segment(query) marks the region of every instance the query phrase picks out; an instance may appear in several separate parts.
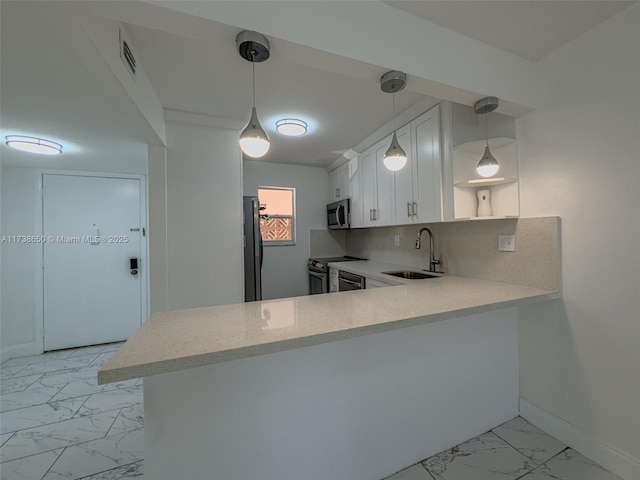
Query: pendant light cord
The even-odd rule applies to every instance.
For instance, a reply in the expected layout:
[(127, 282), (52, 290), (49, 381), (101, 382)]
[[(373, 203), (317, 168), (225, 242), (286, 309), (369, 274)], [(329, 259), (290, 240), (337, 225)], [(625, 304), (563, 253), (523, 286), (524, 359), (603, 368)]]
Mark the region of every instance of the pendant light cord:
[(255, 61), (255, 57), (254, 59), (255, 54), (256, 53), (252, 52), (252, 71), (253, 87), (252, 91), (253, 93), (253, 107), (255, 108)]
[(393, 92), (392, 95), (392, 105), (393, 123), (393, 130), (395, 134), (396, 127), (395, 108), (395, 92)]
[(486, 146), (488, 146), (488, 113), (486, 113), (485, 116), (485, 130)]

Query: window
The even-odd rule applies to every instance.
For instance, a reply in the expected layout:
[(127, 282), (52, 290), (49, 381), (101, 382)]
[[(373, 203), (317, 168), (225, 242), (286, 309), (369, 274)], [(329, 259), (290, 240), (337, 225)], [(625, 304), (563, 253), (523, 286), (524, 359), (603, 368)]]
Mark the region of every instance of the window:
[(261, 235), (265, 246), (287, 246), (295, 245), (295, 188), (281, 187), (259, 187), (258, 191), (258, 195), (260, 206), (260, 225)]

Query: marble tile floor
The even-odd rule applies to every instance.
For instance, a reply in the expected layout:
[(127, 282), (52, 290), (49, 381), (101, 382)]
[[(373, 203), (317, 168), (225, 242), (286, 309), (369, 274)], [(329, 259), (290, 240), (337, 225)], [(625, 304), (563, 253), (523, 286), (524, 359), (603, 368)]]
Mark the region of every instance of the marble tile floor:
[(109, 344), (54, 352), (36, 356), (16, 358), (6, 361), (0, 367), (0, 480), (55, 480), (59, 479), (112, 480), (143, 479), (143, 423), (142, 380), (133, 380), (101, 386), (97, 385), (97, 371), (122, 344)]
[[(0, 365), (0, 480), (143, 480), (143, 425), (142, 380), (133, 380), (101, 386), (96, 384), (97, 371), (121, 344), (110, 344), (55, 352), (36, 356), (11, 359)], [(387, 480), (621, 480), (521, 418), (517, 417), (488, 432), (407, 468), (391, 476)]]
[(619, 480), (621, 479), (563, 444), (553, 437), (543, 432), (519, 416), (491, 430), (448, 450), (444, 451), (386, 478), (385, 480)]

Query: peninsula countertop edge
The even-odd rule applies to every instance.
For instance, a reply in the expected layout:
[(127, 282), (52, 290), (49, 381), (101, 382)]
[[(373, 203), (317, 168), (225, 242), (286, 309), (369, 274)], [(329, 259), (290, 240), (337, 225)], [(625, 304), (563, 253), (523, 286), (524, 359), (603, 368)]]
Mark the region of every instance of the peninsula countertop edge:
[[(177, 371), (332, 342), (496, 310), (535, 301), (551, 300), (559, 297), (559, 292), (520, 285), (457, 275), (446, 275), (439, 278), (420, 280), (396, 280), (399, 285), (382, 288), (206, 307), (154, 313), (98, 371), (98, 384), (104, 384)], [(389, 264), (379, 264), (382, 269)]]

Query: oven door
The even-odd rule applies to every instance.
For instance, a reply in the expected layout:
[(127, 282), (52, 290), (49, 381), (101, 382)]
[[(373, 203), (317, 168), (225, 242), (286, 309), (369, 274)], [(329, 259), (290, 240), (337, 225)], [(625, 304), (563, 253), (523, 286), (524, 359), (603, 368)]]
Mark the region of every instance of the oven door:
[(346, 291), (357, 290), (365, 288), (365, 278), (361, 276), (353, 274), (348, 272), (340, 271), (339, 274), (339, 292)]
[(326, 273), (321, 273), (309, 270), (309, 290), (311, 295), (318, 294), (328, 293), (328, 277)]

